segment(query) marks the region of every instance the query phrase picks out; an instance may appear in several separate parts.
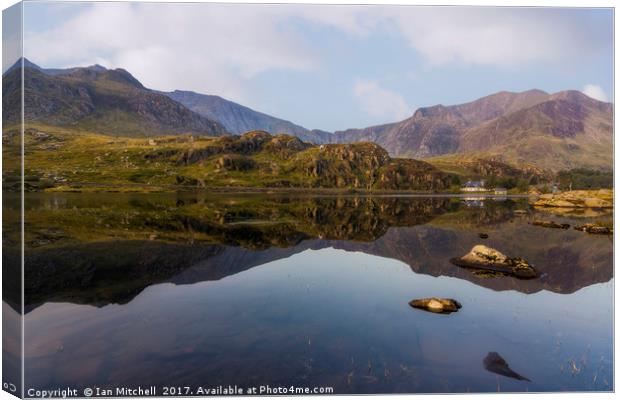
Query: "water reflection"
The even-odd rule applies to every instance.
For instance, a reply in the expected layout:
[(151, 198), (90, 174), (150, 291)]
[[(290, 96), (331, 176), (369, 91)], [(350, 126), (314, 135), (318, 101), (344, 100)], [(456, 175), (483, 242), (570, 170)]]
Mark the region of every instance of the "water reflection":
[[(266, 384), (334, 386), (339, 393), (459, 392), (509, 390), (609, 390), (612, 386), (612, 243), (607, 236), (595, 236), (572, 230), (547, 229), (527, 223), (535, 219), (550, 218), (562, 223), (587, 223), (588, 216), (552, 215), (531, 209), (524, 199), (482, 200), (482, 206), (470, 207), (459, 198), (387, 197), (286, 197), (271, 195), (63, 195), (32, 195), (26, 205), (27, 242), (26, 259), (26, 309), (27, 367), (32, 385), (43, 389), (54, 385), (171, 384)], [(484, 244), (531, 261), (542, 276), (529, 281), (473, 274), (449, 263), (450, 257), (463, 255), (480, 241), (479, 232), (489, 235)], [(458, 313), (444, 315), (416, 312), (407, 303), (413, 298), (452, 297), (464, 305)], [(511, 364), (479, 362), (493, 351)], [(501, 368), (525, 375), (533, 382), (510, 379)]]
[[(495, 290), (515, 290), (531, 294), (544, 289), (562, 293), (570, 293), (594, 283), (610, 281), (612, 274), (610, 262), (612, 250), (608, 237), (592, 237), (576, 231), (551, 232), (528, 224), (535, 216), (524, 201), (484, 202), (485, 207), (469, 208), (462, 199), (387, 197), (303, 197), (215, 196), (211, 197), (158, 195), (31, 195), (26, 210), (26, 311), (49, 301), (64, 301), (101, 306), (111, 303), (125, 304), (150, 285), (167, 281), (183, 284), (219, 279), (277, 259), (289, 257), (308, 249), (335, 248), (402, 260), (415, 272), (435, 276), (455, 276)], [(481, 229), (490, 237), (483, 241), (487, 245), (526, 258), (540, 271), (541, 278), (527, 282), (510, 279), (493, 279), (487, 275), (456, 268), (449, 263), (449, 257), (462, 255), (478, 243)], [(18, 274), (18, 249), (9, 246), (4, 250), (6, 259), (16, 258), (4, 272)], [(584, 220), (562, 218), (558, 220), (575, 224)]]

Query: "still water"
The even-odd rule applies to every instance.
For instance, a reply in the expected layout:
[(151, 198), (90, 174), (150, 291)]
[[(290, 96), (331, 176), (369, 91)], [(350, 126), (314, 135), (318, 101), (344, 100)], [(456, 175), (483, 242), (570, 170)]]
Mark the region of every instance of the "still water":
[[(135, 386), (269, 386), (333, 387), (335, 393), (398, 393), (532, 391), (608, 391), (613, 389), (613, 244), (610, 237), (530, 225), (534, 218), (572, 224), (611, 221), (611, 215), (591, 210), (585, 213), (553, 214), (530, 207), (525, 199), (472, 199), (441, 197), (289, 197), (272, 195), (112, 194), (31, 194), (26, 203), (26, 246), (25, 387), (35, 389)], [(520, 256), (531, 262), (541, 275), (533, 280), (478, 275), (449, 263), (450, 258), (466, 254), (475, 244), (484, 244), (511, 256)], [(463, 308), (451, 315), (435, 314), (409, 307), (409, 300), (433, 296), (455, 298)], [(528, 380), (518, 380), (486, 369), (483, 360), (493, 351), (503, 358), (510, 369)]]

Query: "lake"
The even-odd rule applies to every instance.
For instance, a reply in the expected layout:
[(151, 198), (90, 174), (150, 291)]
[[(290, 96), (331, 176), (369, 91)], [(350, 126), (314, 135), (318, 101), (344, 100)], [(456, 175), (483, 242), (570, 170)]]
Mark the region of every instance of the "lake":
[[(215, 387), (222, 385), (286, 387), (332, 387), (335, 393), (432, 393), (558, 391), (613, 391), (613, 242), (611, 237), (575, 231), (573, 225), (612, 220), (612, 214), (593, 210), (560, 214), (534, 208), (523, 198), (250, 194), (142, 194), (28, 193), (25, 205), (25, 363), (26, 389), (156, 386), (160, 395), (164, 386)], [(522, 257), (534, 265), (540, 277), (528, 280), (486, 274), (454, 266), (449, 258), (465, 255), (475, 244), (485, 244), (508, 255)], [(447, 315), (411, 308), (409, 300), (433, 296), (454, 298), (462, 304), (460, 311)], [(488, 367), (484, 360), (496, 352), (523, 381)], [(570, 229), (551, 229), (530, 224), (536, 218), (571, 224)], [(4, 257), (19, 257), (8, 231)]]

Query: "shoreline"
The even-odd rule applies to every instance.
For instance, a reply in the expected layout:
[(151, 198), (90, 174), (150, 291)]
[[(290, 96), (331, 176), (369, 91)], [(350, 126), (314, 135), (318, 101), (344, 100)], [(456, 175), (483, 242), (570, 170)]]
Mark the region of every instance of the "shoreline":
[(427, 197), (452, 197), (477, 199), (482, 198), (528, 198), (533, 196), (528, 193), (499, 195), (492, 193), (474, 193), (435, 191), (405, 190), (384, 190), (340, 188), (317, 188), (295, 187), (284, 188), (280, 187), (223, 187), (219, 186), (209, 187), (192, 187), (176, 185), (148, 186), (127, 183), (110, 185), (94, 183), (76, 183), (64, 185), (37, 191), (31, 191), (26, 193), (141, 193), (145, 194), (166, 193), (186, 193), (247, 194), (293, 194), (353, 196), (359, 195), (388, 197), (392, 196)]

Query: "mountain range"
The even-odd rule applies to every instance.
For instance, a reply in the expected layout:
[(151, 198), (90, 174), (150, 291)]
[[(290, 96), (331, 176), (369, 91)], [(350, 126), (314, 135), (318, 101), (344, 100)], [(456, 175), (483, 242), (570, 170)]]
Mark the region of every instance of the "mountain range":
[[(368, 141), (378, 143), (394, 157), (428, 159), (431, 163), (457, 165), (479, 160), (503, 163), (516, 168), (555, 171), (580, 167), (602, 170), (613, 170), (613, 105), (593, 99), (577, 91), (566, 91), (550, 94), (540, 90), (533, 90), (517, 93), (504, 91), (462, 104), (449, 106), (439, 105), (419, 108), (407, 120), (359, 129), (330, 132), (308, 129), (288, 121), (265, 114), (217, 96), (185, 91), (160, 92), (146, 88), (128, 72), (122, 69), (108, 69), (99, 65), (65, 69), (44, 69), (24, 59), (25, 116), (27, 121), (81, 129), (117, 136), (156, 136), (186, 133), (209, 136), (239, 134), (253, 130), (262, 130), (275, 134), (289, 134), (316, 144)], [(3, 74), (3, 111), (8, 122), (19, 122), (20, 70), (14, 66)]]
[(460, 158), (480, 158), (500, 161), (521, 167), (532, 166), (550, 170), (584, 167), (598, 169), (611, 169), (613, 164), (613, 105), (595, 100), (577, 91), (567, 91), (551, 94), (538, 90), (531, 90), (522, 93), (500, 92), (465, 104), (450, 106), (437, 105), (416, 110), (413, 116), (400, 122), (358, 129), (335, 132), (335, 142), (344, 143), (355, 141), (373, 141), (385, 148), (392, 156), (418, 158), (449, 156), (456, 160)]

